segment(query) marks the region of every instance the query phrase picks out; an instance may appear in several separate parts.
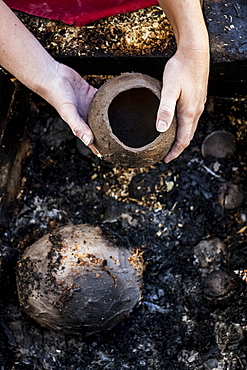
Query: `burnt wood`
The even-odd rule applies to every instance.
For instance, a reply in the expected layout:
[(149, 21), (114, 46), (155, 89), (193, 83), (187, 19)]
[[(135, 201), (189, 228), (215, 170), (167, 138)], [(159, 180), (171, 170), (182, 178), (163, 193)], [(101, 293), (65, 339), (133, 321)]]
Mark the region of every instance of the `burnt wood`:
[(31, 99), (31, 92), (16, 80), (13, 80), (9, 74), (0, 69), (0, 155), (0, 226), (7, 226), (8, 220), (8, 215), (9, 201), (13, 200), (16, 195), (19, 188), (21, 171), (23, 162), (27, 154), (28, 148), (28, 141), (25, 134), (34, 116), (35, 111)]
[(232, 0), (225, 1), (219, 0), (204, 0), (203, 8), (210, 39), (211, 56), (210, 83), (209, 87), (219, 95), (226, 95), (231, 96), (236, 92), (246, 95), (247, 87), (247, 31), (246, 27), (247, 11), (247, 4), (246, 0), (240, 0), (236, 1)]

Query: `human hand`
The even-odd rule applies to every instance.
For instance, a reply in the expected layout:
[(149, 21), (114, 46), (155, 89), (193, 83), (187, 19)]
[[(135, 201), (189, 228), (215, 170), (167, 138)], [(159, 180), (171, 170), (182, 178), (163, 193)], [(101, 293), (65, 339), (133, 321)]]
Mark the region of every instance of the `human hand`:
[(92, 99), (97, 89), (91, 86), (75, 71), (69, 67), (63, 64), (57, 63), (56, 72), (51, 79), (47, 79), (37, 93), (39, 94), (55, 108), (61, 117), (70, 127), (73, 133), (84, 142), (86, 146), (92, 144), (94, 138), (92, 132), (86, 122), (88, 109)]
[(202, 114), (206, 100), (209, 69), (209, 53), (207, 48), (201, 50), (188, 48), (181, 49), (178, 48), (177, 52), (167, 63), (164, 71), (163, 80), (163, 85), (159, 110), (157, 116), (157, 131), (164, 132), (169, 128), (175, 113), (176, 114), (178, 126), (175, 141), (171, 149), (163, 160), (167, 163), (179, 156), (184, 149), (190, 144), (196, 129), (200, 115)]
[(79, 137), (87, 146), (93, 143), (93, 135), (90, 129), (85, 122), (89, 105), (96, 91), (96, 89), (89, 85), (77, 72), (65, 65), (58, 63), (42, 46), (38, 41), (9, 8), (4, 2), (0, 0), (0, 15), (1, 19), (0, 26), (0, 64), (16, 77), (22, 83), (33, 91), (41, 96), (55, 108), (63, 119), (68, 123), (75, 135)]

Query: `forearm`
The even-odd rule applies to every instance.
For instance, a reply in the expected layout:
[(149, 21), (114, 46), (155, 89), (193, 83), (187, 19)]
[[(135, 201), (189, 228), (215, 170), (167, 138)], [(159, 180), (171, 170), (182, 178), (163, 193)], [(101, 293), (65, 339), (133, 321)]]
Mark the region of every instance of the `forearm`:
[(41, 95), (46, 81), (53, 78), (56, 74), (58, 66), (56, 61), (52, 58), (35, 38), (15, 15), (6, 5), (2, 0), (0, 0), (0, 65), (2, 66), (28, 87)]
[(199, 0), (159, 0), (159, 3), (162, 8), (167, 16), (173, 28), (177, 43), (178, 48), (181, 49), (191, 48), (199, 50), (208, 50), (208, 35), (202, 12), (201, 6)]
[(159, 0), (160, 4), (168, 18), (173, 28), (177, 43), (177, 50), (173, 57), (168, 61), (165, 67), (163, 77), (163, 85), (159, 110), (157, 116), (157, 127), (158, 131), (165, 131), (169, 128), (175, 113), (177, 120), (177, 128), (176, 139), (170, 151), (164, 159), (167, 163), (180, 155), (185, 148), (190, 144), (197, 126), (199, 118), (203, 111), (206, 100), (209, 69), (209, 45), (208, 34), (204, 20), (199, 0)]

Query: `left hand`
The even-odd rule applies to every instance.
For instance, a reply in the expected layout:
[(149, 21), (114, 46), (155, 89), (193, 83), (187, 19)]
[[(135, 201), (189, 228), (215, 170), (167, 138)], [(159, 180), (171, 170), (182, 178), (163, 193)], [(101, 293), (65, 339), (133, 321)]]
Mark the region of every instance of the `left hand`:
[(57, 110), (61, 117), (70, 127), (73, 133), (83, 141), (86, 146), (92, 144), (94, 138), (92, 132), (86, 122), (88, 110), (89, 106), (94, 95), (97, 90), (86, 82), (76, 71), (65, 65), (58, 63), (57, 69), (55, 74), (51, 79), (47, 79), (43, 85), (37, 93), (38, 93), (46, 100)]

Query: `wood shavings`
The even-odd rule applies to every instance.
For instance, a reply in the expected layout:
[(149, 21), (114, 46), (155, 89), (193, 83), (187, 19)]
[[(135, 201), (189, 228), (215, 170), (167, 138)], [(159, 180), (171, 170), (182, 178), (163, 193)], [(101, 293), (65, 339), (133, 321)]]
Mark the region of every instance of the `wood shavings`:
[(97, 175), (99, 174), (95, 173), (91, 176), (91, 180), (93, 180), (97, 178), (99, 176)]
[(148, 54), (159, 51), (171, 55), (175, 49), (175, 40), (171, 26), (163, 12), (159, 6), (154, 6), (149, 8), (105, 18), (82, 27), (76, 27), (68, 25), (62, 22), (36, 17), (20, 12), (15, 12), (16, 14), (47, 50), (53, 54), (65, 56), (90, 56), (102, 51), (110, 55), (128, 55), (132, 54), (139, 55)]
[(138, 276), (142, 276), (145, 269), (147, 263), (145, 262), (143, 257), (144, 251), (139, 250), (141, 249), (137, 249), (133, 251), (132, 252), (132, 256), (128, 258), (130, 264), (134, 269), (139, 271)]
[(245, 232), (247, 228), (247, 226), (242, 227), (238, 232), (237, 230), (237, 234), (240, 234)]
[(149, 173), (155, 166), (149, 166), (151, 167), (139, 168), (132, 168), (114, 167), (111, 172), (104, 174), (105, 182), (103, 189), (106, 195), (123, 202), (130, 203), (134, 203), (141, 206), (147, 207), (148, 209), (158, 211), (163, 209), (164, 205), (160, 201), (160, 195), (165, 192), (170, 192), (174, 186), (174, 182), (166, 180), (166, 177), (172, 173), (168, 171), (168, 174), (164, 174), (159, 175), (153, 191), (152, 193), (148, 193), (139, 200), (129, 197), (129, 186), (133, 177), (141, 173)]

